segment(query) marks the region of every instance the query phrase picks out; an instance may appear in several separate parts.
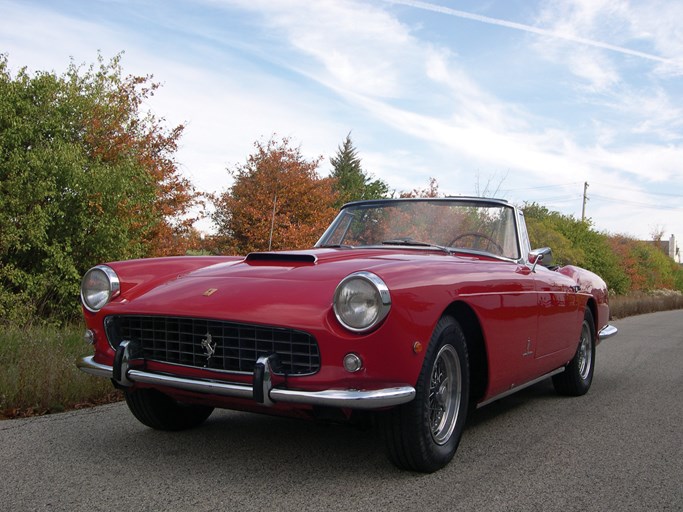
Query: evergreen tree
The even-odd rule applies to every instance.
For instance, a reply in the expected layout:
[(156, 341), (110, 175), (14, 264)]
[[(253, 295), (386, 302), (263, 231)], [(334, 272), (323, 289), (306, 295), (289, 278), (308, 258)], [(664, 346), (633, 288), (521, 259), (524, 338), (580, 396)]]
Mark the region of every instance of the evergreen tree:
[(373, 180), (371, 176), (362, 169), (361, 161), (353, 144), (349, 132), (344, 142), (338, 149), (337, 154), (329, 159), (334, 169), (330, 176), (335, 179), (335, 189), (338, 194), (337, 207), (347, 202), (359, 200), (388, 197), (389, 187), (386, 182), (380, 179)]

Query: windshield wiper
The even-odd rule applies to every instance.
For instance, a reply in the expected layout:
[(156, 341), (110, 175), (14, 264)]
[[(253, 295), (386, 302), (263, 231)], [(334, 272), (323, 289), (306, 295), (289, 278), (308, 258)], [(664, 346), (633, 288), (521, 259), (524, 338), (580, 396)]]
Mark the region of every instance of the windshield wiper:
[(328, 244), (324, 245), (317, 246), (320, 248), (338, 248), (351, 249), (355, 247), (351, 245), (341, 244)]
[(419, 241), (409, 237), (392, 239), (381, 241), (382, 245), (400, 245), (405, 246), (426, 247), (435, 248), (443, 251), (449, 254), (453, 254), (454, 250), (443, 246), (426, 242)]

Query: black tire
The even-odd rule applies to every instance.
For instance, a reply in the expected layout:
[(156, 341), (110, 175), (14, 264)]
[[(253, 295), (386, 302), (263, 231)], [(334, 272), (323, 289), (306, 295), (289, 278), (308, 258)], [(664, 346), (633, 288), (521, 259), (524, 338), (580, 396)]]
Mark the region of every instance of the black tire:
[(149, 427), (157, 430), (174, 431), (186, 430), (201, 425), (210, 415), (213, 411), (213, 407), (200, 405), (189, 405), (181, 404), (164, 394), (154, 389), (145, 388), (132, 391), (126, 391), (125, 396), (127, 404), (131, 412), (140, 422)]
[(444, 467), (453, 457), (459, 444), (466, 420), (469, 398), (469, 366), (467, 348), (463, 332), (456, 320), (449, 316), (444, 316), (438, 322), (433, 332), (416, 387), (416, 395), (414, 400), (385, 412), (380, 417), (380, 425), (383, 432), (389, 460), (401, 469), (430, 473)]
[(578, 347), (575, 355), (562, 373), (553, 376), (553, 383), (556, 393), (567, 396), (580, 396), (587, 393), (591, 385), (594, 373), (596, 337), (593, 316), (590, 310), (586, 308), (582, 324)]

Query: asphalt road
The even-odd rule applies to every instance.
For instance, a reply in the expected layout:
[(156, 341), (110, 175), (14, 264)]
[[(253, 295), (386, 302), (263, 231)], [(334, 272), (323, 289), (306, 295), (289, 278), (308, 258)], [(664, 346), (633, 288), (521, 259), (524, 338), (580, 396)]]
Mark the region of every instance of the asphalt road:
[(582, 398), (558, 398), (547, 381), (474, 412), (453, 463), (435, 474), (423, 475), (396, 470), (385, 458), (379, 437), (372, 431), (217, 410), (200, 429), (176, 434), (151, 431), (137, 422), (122, 403), (44, 417), (0, 422), (0, 510), (233, 511), (264, 510), (377, 511), (480, 510), (599, 510), (622, 511), (683, 510), (683, 310), (635, 317), (615, 322), (620, 334), (598, 346), (595, 378), (590, 392)]

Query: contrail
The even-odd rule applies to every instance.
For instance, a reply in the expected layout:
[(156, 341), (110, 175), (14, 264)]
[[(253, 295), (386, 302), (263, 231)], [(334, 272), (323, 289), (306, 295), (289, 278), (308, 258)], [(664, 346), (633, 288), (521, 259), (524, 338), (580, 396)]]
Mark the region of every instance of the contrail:
[(681, 66), (680, 62), (654, 55), (638, 51), (593, 40), (553, 31), (519, 23), (488, 17), (454, 9), (417, 0), (384, 0), (385, 2), (407, 6), (485, 23), (528, 32), (549, 37), (562, 39), (573, 42), (604, 49), (663, 63)]

